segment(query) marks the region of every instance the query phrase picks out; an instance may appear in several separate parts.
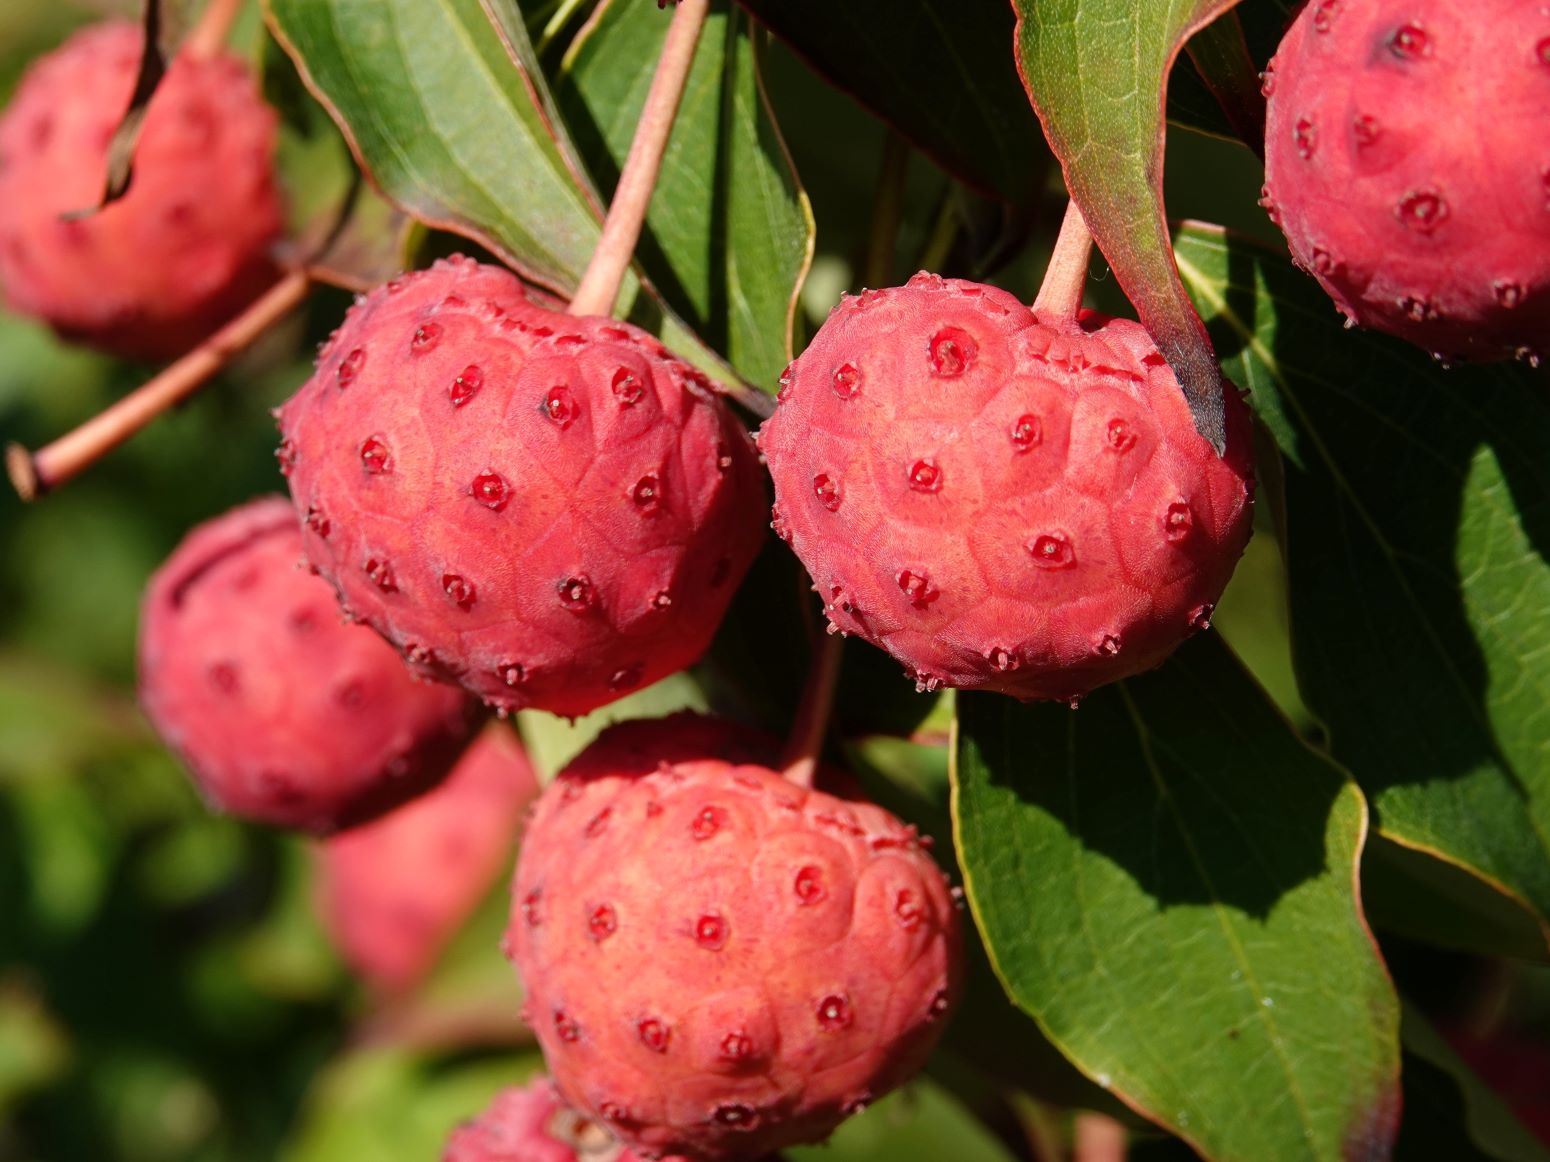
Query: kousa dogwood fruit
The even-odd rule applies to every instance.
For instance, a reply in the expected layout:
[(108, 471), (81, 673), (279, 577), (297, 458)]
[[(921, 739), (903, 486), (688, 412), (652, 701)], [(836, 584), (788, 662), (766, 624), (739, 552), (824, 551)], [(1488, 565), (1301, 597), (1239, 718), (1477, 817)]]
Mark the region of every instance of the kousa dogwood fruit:
[(1078, 319), (1045, 319), (995, 287), (921, 273), (903, 287), (865, 292), (842, 301), (783, 377), (777, 409), (758, 437), (775, 487), (774, 526), (806, 565), (834, 628), (887, 649), (924, 690), (942, 686), (1000, 691), (1020, 698), (1075, 700), (1096, 686), (1152, 668), (1208, 620), (1250, 535), (1252, 486), (1249, 413), (1234, 389), (1227, 390), (1225, 457), (1197, 433), (1177, 379), (1140, 324), (1087, 312)]
[(577, 716), (692, 663), (702, 654), (762, 540), (764, 488), (751, 440), (705, 379), (635, 326), (605, 318), (568, 316), (530, 303), (516, 277), (501, 269), (454, 258), (388, 283), (360, 301), (322, 352), (314, 375), (280, 411), (281, 461), (304, 524), (307, 555), (335, 585), (345, 606), (384, 635), (422, 673), (458, 682), (503, 711), (531, 706)]
[(1500, 0), (1463, 5), (1443, 0), (1312, 0), (1290, 26), (1264, 77), (1267, 104), (1265, 204), (1285, 233), (1294, 259), (1317, 278), (1350, 322), (1399, 336), (1445, 358), (1498, 359), (1515, 355), (1535, 360), (1550, 347), (1550, 94), (1550, 9), (1542, 4)]
[[(499, 1092), (484, 1112), (454, 1129), (442, 1154), (442, 1162), (640, 1162), (639, 1156), (621, 1145), (601, 1124), (583, 1117), (563, 1105), (551, 1081), (541, 1076), (524, 1085), (509, 1087)], [(665, 1162), (686, 1162), (681, 1159), (670, 1159)]]
[(378, 819), (326, 839), (319, 847), (319, 902), (325, 929), (354, 971), (382, 994), (400, 993), (418, 983), (438, 960), (446, 946), (507, 869), (523, 813), (539, 791), (536, 775), (516, 734), (504, 724), (492, 723), (475, 739), (440, 785)]
[(145, 713), (166, 743), (181, 756), (211, 808), (254, 821), (325, 834), (365, 821), (422, 793), (445, 775), (480, 716), (478, 704), (456, 687), (422, 681), (370, 629), (343, 623), (331, 588), (303, 567), (300, 531), (293, 510), (283, 496), (252, 501), (194, 529), (150, 580), (142, 605), (139, 644), (139, 693)]
[(507, 945), (525, 989), (527, 1012), (562, 1098), (646, 1157), (673, 1152), (701, 1159), (752, 1159), (786, 1146), (823, 1139), (846, 1117), (912, 1076), (929, 1055), (962, 988), (959, 918), (949, 884), (914, 831), (878, 806), (800, 787), (771, 768), (773, 748), (763, 736), (724, 722), (677, 715), (615, 725), (570, 764), (539, 799), (518, 856)]
[(109, 144), (128, 107), (139, 65), (144, 35), (135, 23), (111, 21), (86, 28), (32, 66), (0, 120), (0, 287), (10, 309), (45, 321), (62, 335), (122, 355), (158, 360), (181, 355), (243, 308), (276, 278), (270, 250), (283, 229), (283, 208), (273, 166), (279, 118), (260, 98), (255, 78), (244, 61), (224, 53), (202, 58), (177, 55), (149, 104), (136, 148), (132, 183), (124, 197), (93, 214), (105, 184)]

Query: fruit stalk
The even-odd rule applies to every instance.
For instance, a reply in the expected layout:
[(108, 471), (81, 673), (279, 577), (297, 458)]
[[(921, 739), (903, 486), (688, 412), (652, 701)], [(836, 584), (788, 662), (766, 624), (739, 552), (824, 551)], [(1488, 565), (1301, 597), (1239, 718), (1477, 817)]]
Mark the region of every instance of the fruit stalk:
[(135, 434), (161, 413), (190, 396), (260, 335), (303, 301), (311, 283), (308, 273), (298, 270), (284, 276), (242, 313), (200, 345), (123, 399), (35, 453), (13, 443), (6, 450), (6, 469), (13, 485), (23, 501), (29, 501), (65, 483)]
[(789, 781), (805, 788), (812, 788), (834, 702), (843, 653), (844, 638), (835, 633), (821, 635), (814, 654), (802, 699), (782, 761), (782, 772)]
[(677, 7), (596, 249), (568, 309), (571, 315), (611, 315), (625, 272), (631, 261), (641, 231), (707, 12), (709, 0), (681, 0)]
[(907, 142), (895, 131), (890, 131), (885, 138), (876, 193), (874, 198), (872, 227), (868, 241), (863, 282), (865, 286), (876, 287), (892, 285), (892, 258), (903, 213), (903, 196), (910, 151)]
[(1074, 198), (1068, 203), (1052, 255), (1033, 307), (1034, 313), (1045, 323), (1051, 322), (1052, 318), (1073, 319), (1081, 306), (1092, 245), (1092, 238)]
[(241, 10), (244, 0), (211, 0), (182, 44), (180, 52), (193, 59), (203, 60), (212, 58), (222, 52), (231, 28)]

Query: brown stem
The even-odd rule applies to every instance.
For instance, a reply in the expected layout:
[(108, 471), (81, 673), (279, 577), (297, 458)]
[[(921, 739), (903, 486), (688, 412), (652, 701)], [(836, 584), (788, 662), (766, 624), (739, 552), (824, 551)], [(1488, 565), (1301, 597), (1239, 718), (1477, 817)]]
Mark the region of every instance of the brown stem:
[(812, 787), (832, 711), (845, 640), (839, 634), (826, 634), (821, 636), (813, 656), (801, 703), (782, 761), (784, 775), (789, 781), (806, 788)]
[(661, 163), (708, 10), (709, 0), (681, 0), (675, 11), (651, 85), (596, 248), (569, 307), (570, 315), (611, 315), (625, 273), (631, 261), (659, 173)]
[(868, 240), (863, 285), (871, 288), (891, 285), (892, 260), (903, 213), (904, 188), (910, 152), (908, 144), (898, 132), (891, 130), (886, 133), (873, 204), (872, 225)]
[(185, 39), (179, 50), (180, 54), (194, 60), (205, 60), (215, 56), (224, 50), (231, 27), (240, 13), (244, 0), (210, 0), (194, 27)]
[(943, 195), (929, 233), (920, 253), (919, 264), (922, 269), (939, 273), (946, 264), (958, 237), (960, 229), (960, 215), (954, 193), (950, 190)]
[(1086, 1111), (1076, 1114), (1072, 1162), (1124, 1162), (1127, 1155), (1128, 1132), (1121, 1123), (1105, 1114)]
[(193, 350), (126, 397), (34, 454), (14, 443), (6, 449), (6, 467), (12, 483), (23, 500), (30, 501), (68, 481), (122, 443), (170, 407), (187, 398), (273, 324), (303, 301), (311, 282), (305, 271), (290, 272), (242, 313)]
[(1052, 255), (1033, 307), (1034, 312), (1044, 322), (1048, 316), (1064, 319), (1074, 319), (1081, 306), (1093, 240), (1073, 198), (1068, 203)]

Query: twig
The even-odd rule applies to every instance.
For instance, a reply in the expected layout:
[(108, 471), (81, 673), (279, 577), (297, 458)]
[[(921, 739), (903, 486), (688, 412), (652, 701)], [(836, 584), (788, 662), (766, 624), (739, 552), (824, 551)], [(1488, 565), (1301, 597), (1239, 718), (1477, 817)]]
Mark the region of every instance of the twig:
[(267, 329), (302, 302), (312, 282), (306, 271), (295, 271), (284, 276), (246, 310), (182, 358), (130, 394), (34, 454), (14, 443), (6, 449), (6, 467), (12, 483), (23, 500), (28, 502), (66, 482), (136, 433), (153, 419), (194, 392)]
[(822, 634), (814, 652), (800, 707), (782, 760), (783, 774), (789, 781), (806, 788), (812, 787), (832, 711), (843, 652), (844, 638), (837, 634)]
[(956, 195), (950, 188), (943, 195), (934, 218), (932, 226), (920, 253), (919, 264), (921, 269), (938, 273), (942, 273), (960, 233), (961, 221)]
[(1052, 255), (1033, 307), (1034, 313), (1044, 320), (1046, 316), (1068, 319), (1074, 318), (1081, 306), (1093, 240), (1080, 211), (1073, 198), (1068, 203)]
[(231, 28), (241, 10), (244, 0), (210, 0), (194, 27), (184, 40), (179, 50), (180, 54), (192, 60), (204, 60), (212, 58), (223, 51)]
[(611, 315), (625, 273), (630, 264), (660, 170), (661, 163), (708, 10), (709, 0), (681, 0), (675, 11), (651, 85), (596, 248), (569, 307), (571, 315)]
[(904, 188), (910, 152), (907, 142), (898, 132), (890, 129), (885, 137), (874, 202), (872, 224), (867, 247), (863, 284), (869, 287), (891, 286), (892, 259), (903, 212)]

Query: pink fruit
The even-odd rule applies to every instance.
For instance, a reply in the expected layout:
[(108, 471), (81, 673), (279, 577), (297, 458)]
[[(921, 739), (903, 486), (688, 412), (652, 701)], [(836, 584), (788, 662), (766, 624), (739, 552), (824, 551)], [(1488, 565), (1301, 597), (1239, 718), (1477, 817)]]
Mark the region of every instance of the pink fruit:
[(1097, 685), (1152, 668), (1208, 619), (1250, 534), (1252, 493), (1249, 414), (1235, 391), (1227, 391), (1227, 454), (1224, 460), (1198, 435), (1174, 375), (1138, 323), (1087, 313), (1077, 322), (1039, 319), (1013, 297), (995, 288), (921, 273), (904, 287), (865, 292), (840, 304), (783, 378), (778, 409), (759, 435), (776, 494), (775, 527), (811, 573), (833, 626), (887, 649), (922, 687), (984, 688), (1028, 699), (1075, 699)]
[(375, 821), (330, 838), (320, 846), (320, 892), (324, 924), (351, 967), (379, 990), (389, 994), (411, 988), (430, 970), (450, 940), (508, 866), (523, 810), (540, 791), (534, 771), (512, 730), (493, 723), (475, 740), (439, 786)]
[(553, 1085), (545, 1078), (537, 1078), (524, 1087), (510, 1087), (497, 1094), (488, 1108), (479, 1116), (454, 1130), (442, 1155), (442, 1162), (590, 1162), (639, 1162), (638, 1155), (627, 1149), (618, 1149), (607, 1130), (563, 1107)]
[(1396, 335), (1442, 356), (1492, 359), (1543, 354), (1550, 331), (1550, 68), (1550, 9), (1542, 4), (1505, 0), (1461, 5), (1450, 0), (1312, 0), (1290, 27), (1267, 72), (1266, 205), (1285, 232), (1294, 259), (1316, 277), (1350, 321)]
[(803, 789), (743, 755), (769, 754), (768, 741), (740, 728), (681, 715), (614, 726), (577, 758), (540, 797), (519, 855), (507, 941), (529, 1000), (527, 1011), (561, 1094), (574, 1108), (599, 1119), (641, 1155), (675, 1152), (706, 1159), (755, 1158), (785, 1146), (823, 1139), (847, 1116), (912, 1076), (925, 1061), (962, 986), (957, 912), (944, 876), (908, 827), (877, 806)]
[(530, 706), (577, 716), (690, 664), (702, 654), (761, 541), (763, 489), (748, 436), (699, 375), (634, 326), (602, 318), (576, 318), (534, 306), (509, 272), (456, 258), (391, 282), (360, 301), (320, 356), (316, 375), (279, 411), (282, 462), (305, 524), (307, 555), (337, 587), (346, 606), (380, 631), (422, 672), (453, 679), (503, 710)]
[(143, 39), (138, 25), (116, 21), (89, 27), (32, 66), (0, 121), (0, 281), (11, 309), (45, 320), (63, 335), (124, 355), (160, 360), (182, 354), (249, 303), (277, 274), (267, 252), (282, 230), (282, 209), (273, 174), (278, 117), (261, 99), (246, 64), (228, 54), (200, 60), (176, 57), (150, 104), (136, 151), (133, 182), (125, 197), (98, 213), (73, 219), (61, 216), (96, 206), (104, 189), (108, 143), (126, 110), (135, 82)]
[(139, 649), (140, 695), (145, 712), (164, 740), (182, 757), (211, 807), (260, 822), (324, 833), (367, 820), (429, 788), (445, 774), (477, 719), (476, 705), (455, 687), (418, 681), (375, 633), (342, 622), (330, 587), (300, 567), (301, 540), (294, 513), (282, 497), (268, 497), (248, 503), (194, 529), (151, 579), (142, 606)]

